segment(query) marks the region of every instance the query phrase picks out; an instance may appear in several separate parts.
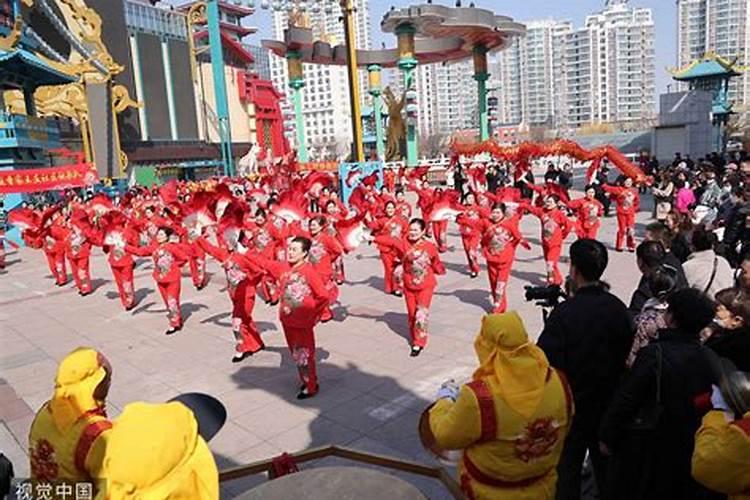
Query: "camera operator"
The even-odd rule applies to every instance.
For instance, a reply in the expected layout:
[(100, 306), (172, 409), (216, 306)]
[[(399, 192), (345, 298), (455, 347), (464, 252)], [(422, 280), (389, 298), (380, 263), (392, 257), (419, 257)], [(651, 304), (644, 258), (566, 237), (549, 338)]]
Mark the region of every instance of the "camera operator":
[(565, 373), (572, 388), (576, 412), (570, 432), (566, 440), (558, 470), (557, 499), (579, 500), (581, 493), (581, 470), (587, 449), (591, 457), (597, 484), (602, 498), (607, 498), (604, 487), (606, 479), (606, 464), (598, 449), (598, 432), (600, 421), (617, 388), (620, 377), (625, 370), (625, 362), (633, 341), (634, 327), (625, 304), (608, 291), (608, 286), (600, 280), (609, 260), (606, 248), (599, 240), (581, 239), (571, 245), (568, 283), (571, 296), (552, 311), (537, 343), (547, 356), (551, 365)]

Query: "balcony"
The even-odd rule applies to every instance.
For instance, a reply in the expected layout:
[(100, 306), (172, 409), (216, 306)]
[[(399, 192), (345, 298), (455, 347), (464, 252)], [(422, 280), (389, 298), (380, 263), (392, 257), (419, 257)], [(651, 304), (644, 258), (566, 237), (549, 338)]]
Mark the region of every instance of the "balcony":
[(55, 149), (61, 147), (60, 130), (55, 120), (31, 117), (4, 112), (0, 112), (0, 149), (22, 148), (27, 149)]

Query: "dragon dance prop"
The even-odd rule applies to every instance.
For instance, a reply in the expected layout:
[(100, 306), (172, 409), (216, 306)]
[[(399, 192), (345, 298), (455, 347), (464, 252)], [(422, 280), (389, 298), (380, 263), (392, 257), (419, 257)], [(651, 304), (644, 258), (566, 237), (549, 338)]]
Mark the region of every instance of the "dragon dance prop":
[(519, 178), (530, 168), (532, 160), (548, 156), (566, 156), (582, 162), (591, 161), (586, 178), (590, 179), (600, 167), (601, 161), (605, 158), (626, 176), (632, 178), (637, 182), (646, 182), (646, 176), (639, 167), (631, 162), (615, 147), (608, 145), (589, 150), (572, 141), (562, 140), (544, 144), (528, 142), (524, 142), (515, 146), (502, 146), (491, 140), (481, 143), (473, 144), (462, 144), (454, 143), (451, 148), (454, 156), (467, 155), (488, 154), (498, 160), (508, 162), (515, 165), (514, 177)]

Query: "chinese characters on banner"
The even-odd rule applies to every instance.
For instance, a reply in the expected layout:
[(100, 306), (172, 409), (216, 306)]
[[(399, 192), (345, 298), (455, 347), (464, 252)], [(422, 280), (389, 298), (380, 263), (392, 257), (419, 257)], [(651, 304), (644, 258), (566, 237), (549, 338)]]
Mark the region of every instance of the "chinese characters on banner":
[(11, 489), (9, 497), (12, 500), (93, 500), (94, 496), (93, 483), (82, 481), (72, 481), (64, 480), (46, 481), (16, 478), (12, 480)]
[(98, 182), (98, 174), (91, 163), (78, 163), (76, 164), (45, 168), (0, 171), (0, 193), (27, 193), (80, 187), (90, 185)]

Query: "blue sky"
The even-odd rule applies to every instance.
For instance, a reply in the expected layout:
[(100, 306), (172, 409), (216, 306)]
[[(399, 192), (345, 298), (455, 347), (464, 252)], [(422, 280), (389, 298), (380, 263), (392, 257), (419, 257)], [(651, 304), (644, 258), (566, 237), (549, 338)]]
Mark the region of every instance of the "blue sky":
[[(583, 24), (586, 15), (604, 8), (605, 0), (474, 0), (477, 6), (494, 10), (498, 14), (508, 15), (520, 21), (551, 18), (572, 21), (577, 28)], [(656, 61), (657, 93), (664, 92), (671, 79), (664, 68), (674, 66), (676, 58), (676, 5), (674, 0), (630, 0), (630, 5), (652, 8), (655, 23), (656, 41)], [(398, 7), (409, 5), (405, 0), (370, 0), (370, 9), (372, 22), (373, 46), (378, 47), (383, 40), (389, 47), (396, 45), (393, 36), (381, 33), (379, 27), (383, 14), (393, 5)], [(259, 28), (259, 33), (247, 38), (248, 43), (258, 43), (263, 38), (271, 38), (271, 17), (269, 12), (258, 9), (258, 13), (249, 19), (249, 23)], [(435, 3), (453, 5), (454, 0), (434, 0)], [(413, 4), (423, 2), (414, 0)], [(472, 0), (462, 0), (466, 3)]]

